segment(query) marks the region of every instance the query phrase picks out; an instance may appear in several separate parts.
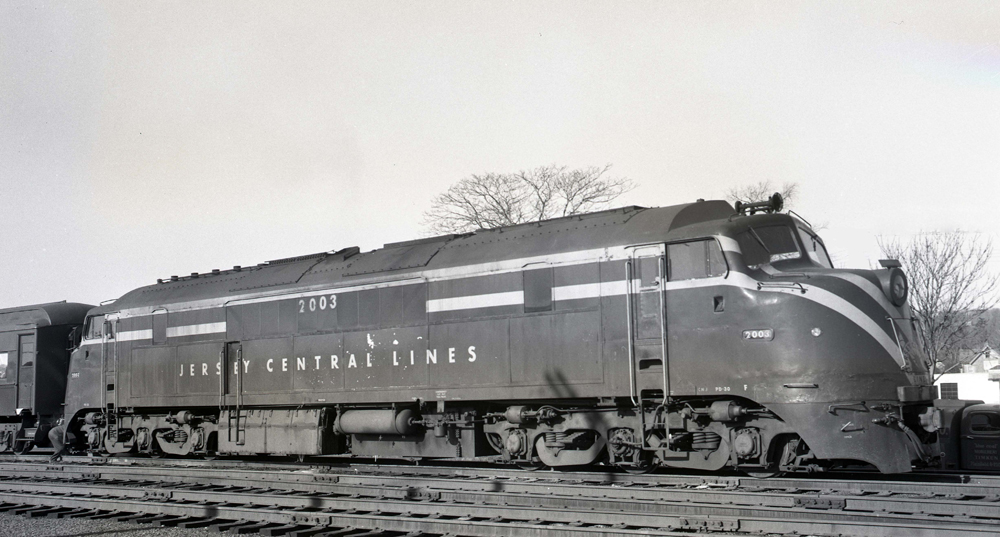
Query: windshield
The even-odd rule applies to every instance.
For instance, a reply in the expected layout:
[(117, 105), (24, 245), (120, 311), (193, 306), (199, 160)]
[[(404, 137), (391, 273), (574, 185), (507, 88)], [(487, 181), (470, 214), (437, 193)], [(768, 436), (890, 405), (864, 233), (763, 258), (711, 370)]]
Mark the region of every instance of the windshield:
[(815, 263), (827, 268), (833, 268), (832, 262), (821, 239), (809, 230), (800, 226), (797, 228), (802, 242), (805, 248), (807, 256)]
[(791, 230), (787, 225), (768, 225), (751, 227), (747, 230), (737, 235), (737, 241), (740, 246), (744, 261), (749, 267), (755, 267), (761, 264), (801, 258), (801, 255)]

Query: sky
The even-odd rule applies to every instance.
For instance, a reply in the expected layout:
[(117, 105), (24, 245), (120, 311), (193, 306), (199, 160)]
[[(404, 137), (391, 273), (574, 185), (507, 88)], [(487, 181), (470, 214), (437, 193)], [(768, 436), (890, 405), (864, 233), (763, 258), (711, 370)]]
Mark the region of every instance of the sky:
[[(0, 2), (0, 308), (61, 300), (97, 304), (162, 278), (354, 246), (367, 250), (425, 235), (421, 220), (433, 197), (470, 173), (515, 171), (550, 164), (578, 167), (612, 164), (612, 175), (628, 177), (639, 185), (615, 205), (662, 206), (723, 197), (728, 188), (763, 180), (800, 186), (792, 209), (822, 227), (825, 240), (839, 266), (869, 268), (879, 257), (876, 236), (906, 238), (923, 231), (963, 229), (1000, 241), (1000, 3), (991, 1), (925, 2), (603, 2), (442, 1), (276, 2), (62, 2)], [(992, 266), (1000, 274), (1000, 253)]]

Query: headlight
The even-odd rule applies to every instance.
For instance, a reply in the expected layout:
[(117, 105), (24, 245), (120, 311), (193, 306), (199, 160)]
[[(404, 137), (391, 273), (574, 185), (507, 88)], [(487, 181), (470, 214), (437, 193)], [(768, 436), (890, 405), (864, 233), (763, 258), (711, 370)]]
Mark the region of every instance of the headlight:
[(882, 278), (883, 290), (892, 304), (898, 307), (902, 307), (906, 302), (908, 295), (908, 280), (903, 270), (897, 267), (889, 268), (887, 278)]

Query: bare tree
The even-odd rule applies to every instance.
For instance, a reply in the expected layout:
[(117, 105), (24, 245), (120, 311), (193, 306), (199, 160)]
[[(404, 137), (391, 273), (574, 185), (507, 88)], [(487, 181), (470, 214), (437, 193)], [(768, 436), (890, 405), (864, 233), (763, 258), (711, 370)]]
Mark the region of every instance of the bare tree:
[(784, 207), (788, 208), (795, 197), (798, 189), (797, 183), (785, 183), (778, 189), (769, 179), (751, 184), (743, 185), (727, 189), (725, 193), (725, 199), (731, 203), (738, 201), (742, 201), (746, 203), (765, 201), (775, 192), (780, 193), (784, 202)]
[(430, 234), (459, 233), (573, 215), (605, 208), (618, 197), (634, 188), (632, 180), (607, 176), (612, 165), (569, 170), (564, 166), (549, 165), (514, 173), (498, 174), (494, 173), (476, 174), (462, 179), (434, 198), (431, 207), (424, 215), (424, 226)]
[(997, 305), (998, 280), (987, 271), (993, 251), (992, 239), (978, 234), (956, 231), (921, 233), (904, 244), (895, 239), (877, 238), (884, 256), (900, 260), (909, 280), (909, 302), (920, 338), (920, 349), (931, 364), (935, 380), (945, 372), (953, 369), (963, 360), (961, 350), (982, 347), (989, 336), (989, 310)]

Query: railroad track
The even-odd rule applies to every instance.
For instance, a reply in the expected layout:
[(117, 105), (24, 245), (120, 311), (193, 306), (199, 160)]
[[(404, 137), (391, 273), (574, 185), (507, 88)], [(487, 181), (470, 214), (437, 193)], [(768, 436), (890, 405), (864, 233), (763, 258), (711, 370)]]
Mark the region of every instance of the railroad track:
[(76, 516), (128, 519), (155, 524), (251, 531), (269, 535), (352, 535), (381, 530), (386, 535), (689, 535), (693, 531), (748, 535), (779, 535), (940, 536), (1000, 534), (1000, 478), (993, 476), (944, 476), (929, 482), (918, 478), (888, 479), (862, 475), (845, 478), (783, 478), (763, 480), (737, 476), (651, 475), (590, 472), (529, 472), (499, 468), (471, 468), (357, 465), (307, 465), (264, 462), (104, 459), (70, 458), (63, 464), (50, 464), (36, 458), (0, 463), (0, 509), (35, 516)]

